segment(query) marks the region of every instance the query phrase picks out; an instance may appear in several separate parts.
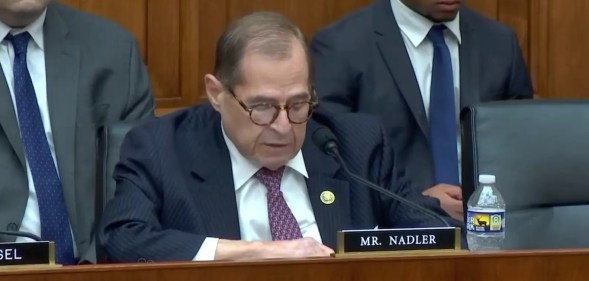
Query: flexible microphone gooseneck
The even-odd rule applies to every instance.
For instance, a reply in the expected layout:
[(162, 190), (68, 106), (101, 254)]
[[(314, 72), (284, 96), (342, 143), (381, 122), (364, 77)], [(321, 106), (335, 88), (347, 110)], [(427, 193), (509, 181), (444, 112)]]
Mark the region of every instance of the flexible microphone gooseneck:
[(333, 157), (342, 167), (344, 171), (349, 177), (351, 179), (380, 193), (411, 207), (443, 223), (447, 227), (451, 227), (447, 221), (437, 214), (428, 209), (425, 208), (394, 193), (363, 178), (350, 171), (338, 150), (338, 142), (336, 137), (329, 128), (322, 126), (313, 132), (312, 137), (313, 141), (324, 153)]

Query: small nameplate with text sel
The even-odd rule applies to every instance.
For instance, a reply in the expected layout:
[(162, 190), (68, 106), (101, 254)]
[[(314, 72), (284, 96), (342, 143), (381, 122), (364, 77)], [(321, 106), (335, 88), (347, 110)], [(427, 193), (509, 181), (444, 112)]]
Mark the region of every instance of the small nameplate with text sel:
[(54, 242), (41, 241), (39, 242), (25, 242), (19, 243), (15, 242), (5, 243), (0, 243), (0, 266), (17, 265), (39, 265), (43, 264), (48, 265), (55, 265), (54, 246)]
[(461, 249), (461, 243), (460, 228), (454, 227), (443, 227), (439, 228), (417, 228), (395, 229), (344, 230), (337, 233), (337, 249), (336, 254), (366, 253), (383, 252), (398, 252), (421, 251), (435, 251), (439, 250), (456, 251)]

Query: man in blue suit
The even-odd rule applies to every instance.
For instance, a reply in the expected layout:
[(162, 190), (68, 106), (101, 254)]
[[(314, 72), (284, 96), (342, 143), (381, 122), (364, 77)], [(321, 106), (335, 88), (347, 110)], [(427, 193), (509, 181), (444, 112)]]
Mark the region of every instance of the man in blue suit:
[[(364, 187), (349, 182), (338, 163), (314, 145), (309, 136), (321, 126), (309, 119), (317, 100), (310, 83), (310, 60), (304, 39), (299, 29), (279, 14), (262, 12), (246, 16), (231, 24), (218, 41), (215, 73), (205, 75), (206, 90), (210, 104), (200, 105), (137, 127), (128, 134), (121, 150), (121, 159), (115, 170), (116, 194), (105, 209), (100, 235), (100, 240), (112, 261), (163, 260), (212, 260), (328, 256), (336, 245), (336, 231), (346, 229), (437, 226), (441, 224)], [(338, 117), (327, 117), (325, 122), (340, 139), (340, 149), (351, 170), (409, 199), (427, 205), (436, 202), (415, 192), (402, 181), (403, 170), (393, 166), (393, 154), (377, 118), (353, 114), (344, 114)]]
[(322, 107), (333, 112), (364, 112), (380, 117), (383, 121), (387, 136), (396, 150), (397, 164), (406, 167), (408, 178), (423, 193), (440, 200), (441, 206), (454, 218), (461, 220), (463, 216), (459, 175), (460, 143), (460, 129), (457, 121), (460, 109), (476, 103), (497, 100), (532, 98), (533, 93), (531, 81), (514, 32), (505, 25), (486, 18), (461, 5), (461, 0), (377, 0), (376, 2), (342, 19), (318, 32), (312, 41), (311, 52), (315, 65), (315, 84)]

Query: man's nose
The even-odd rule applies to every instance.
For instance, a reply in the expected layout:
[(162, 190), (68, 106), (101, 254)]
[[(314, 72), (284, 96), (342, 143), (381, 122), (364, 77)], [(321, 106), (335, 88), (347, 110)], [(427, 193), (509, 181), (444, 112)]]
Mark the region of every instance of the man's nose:
[(288, 117), (288, 114), (286, 110), (280, 110), (276, 119), (271, 125), (272, 129), (273, 129), (278, 132), (284, 134), (290, 132), (292, 125)]

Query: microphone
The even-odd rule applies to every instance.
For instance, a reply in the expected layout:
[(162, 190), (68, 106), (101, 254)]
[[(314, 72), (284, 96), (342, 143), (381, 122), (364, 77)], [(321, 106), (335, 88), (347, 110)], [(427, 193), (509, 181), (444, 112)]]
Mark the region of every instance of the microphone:
[(29, 238), (37, 242), (42, 240), (40, 237), (34, 234), (26, 232), (16, 231), (0, 231), (0, 235), (12, 236)]
[(313, 132), (312, 137), (313, 142), (325, 153), (333, 157), (342, 167), (345, 173), (353, 180), (376, 191), (415, 209), (443, 223), (447, 227), (451, 227), (445, 219), (432, 211), (421, 206), (398, 195), (357, 175), (349, 170), (338, 149), (338, 142), (336, 137), (329, 128), (322, 126)]

